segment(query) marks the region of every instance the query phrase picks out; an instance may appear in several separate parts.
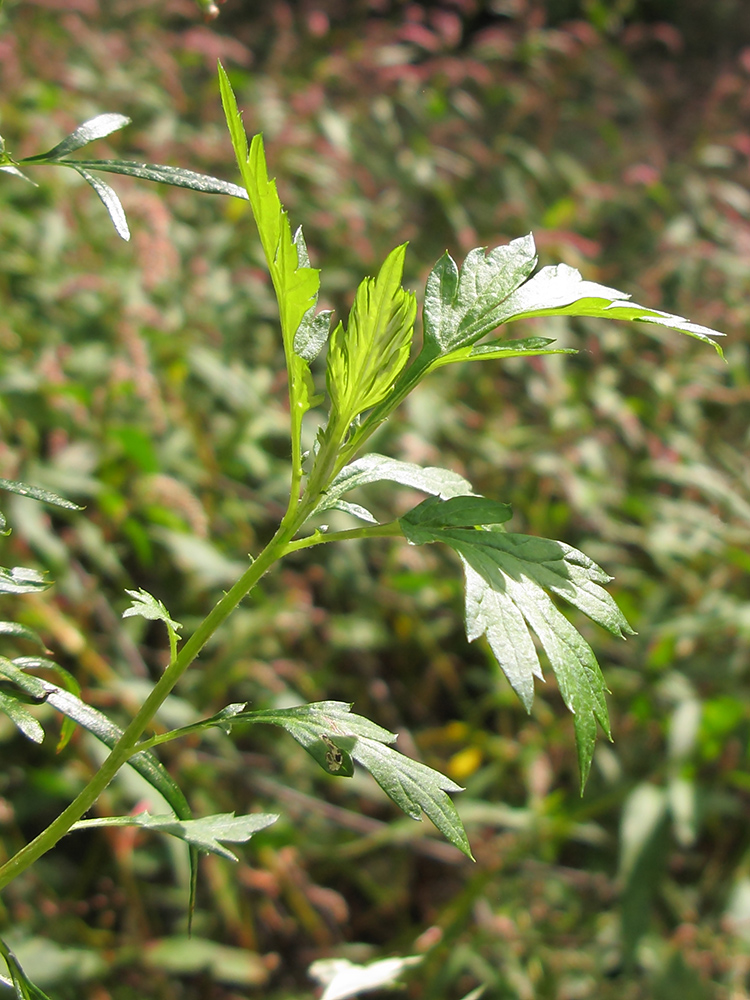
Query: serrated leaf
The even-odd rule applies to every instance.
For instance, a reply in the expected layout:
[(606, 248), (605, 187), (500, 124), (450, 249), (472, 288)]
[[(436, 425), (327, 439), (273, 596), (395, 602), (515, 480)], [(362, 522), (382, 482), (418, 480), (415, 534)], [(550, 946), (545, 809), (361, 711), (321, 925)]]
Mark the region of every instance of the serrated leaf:
[(144, 163), (137, 161), (108, 159), (90, 160), (76, 160), (55, 160), (58, 165), (117, 174), (188, 189), (204, 193), (213, 193), (248, 200), (247, 192), (241, 186), (225, 180), (183, 168), (169, 165)]
[(329, 509), (337, 508), (340, 497), (355, 488), (378, 481), (391, 481), (423, 491), (447, 499), (451, 497), (472, 494), (472, 486), (467, 480), (455, 473), (439, 467), (422, 467), (413, 463), (399, 461), (376, 453), (372, 453), (364, 456), (344, 467), (333, 480), (317, 509), (316, 513)]
[[(349, 704), (337, 702), (321, 702), (290, 709), (242, 713), (234, 717), (233, 722), (262, 722), (280, 726), (304, 747), (329, 774), (351, 775), (349, 757), (366, 768), (388, 796), (413, 819), (420, 819), (422, 812), (426, 813), (443, 835), (468, 857), (472, 857), (465, 831), (452, 802), (447, 793), (461, 791), (461, 786), (434, 770), (401, 754), (385, 745), (395, 742), (397, 737), (363, 717), (351, 713)], [(335, 752), (341, 753), (341, 761)]]
[(485, 633), (501, 668), (528, 710), (533, 700), (533, 677), (542, 677), (537, 654), (524, 626), (534, 630), (555, 672), (564, 701), (573, 714), (582, 784), (588, 775), (596, 736), (596, 721), (610, 736), (603, 677), (591, 648), (553, 604), (546, 591), (559, 595), (614, 635), (634, 634), (611, 596), (600, 586), (611, 578), (583, 553), (561, 542), (500, 531), (455, 527), (449, 514), (440, 524), (440, 501), (425, 501), (432, 523), (425, 522), (423, 504), (400, 519), (406, 537), (420, 544), (441, 540), (459, 553), (466, 568), (466, 630), (470, 641)]
[(70, 165), (90, 184), (104, 205), (119, 236), (126, 241), (130, 241), (130, 233), (123, 207), (118, 196), (110, 186), (77, 164)]
[(44, 739), (44, 730), (36, 718), (25, 708), (19, 703), (18, 699), (8, 692), (0, 690), (0, 709), (28, 739), (38, 744), (42, 743)]
[[(302, 322), (316, 306), (319, 286), (319, 272), (299, 262), (307, 257), (301, 234), (296, 242), (292, 237), (287, 213), (283, 210), (274, 181), (269, 179), (262, 136), (254, 136), (249, 147), (239, 111), (227, 74), (219, 63), (219, 79), (222, 102), (234, 150), (259, 234), (279, 306), (282, 336), (289, 379), (290, 406), (292, 427), (291, 434), (294, 464), (301, 474), (299, 447), (302, 416), (316, 402), (308, 362), (295, 351), (295, 338)], [(305, 334), (303, 346), (312, 350), (312, 340)]]
[(27, 497), (64, 508), (74, 510), (83, 510), (84, 508), (77, 504), (58, 495), (44, 489), (19, 481), (14, 481), (0, 478), (0, 489), (19, 495)]
[(417, 309), (415, 296), (401, 287), (406, 243), (394, 249), (385, 260), (376, 278), (365, 278), (359, 285), (346, 327), (339, 323), (332, 334), (327, 357), (327, 384), (332, 406), (332, 422), (347, 428), (359, 414), (377, 405), (388, 393), (408, 359)]
[(165, 833), (185, 841), (197, 850), (215, 854), (234, 862), (238, 861), (238, 857), (221, 842), (245, 843), (256, 833), (274, 823), (279, 817), (275, 814), (251, 814), (237, 817), (234, 813), (218, 814), (191, 820), (179, 820), (173, 815), (150, 815), (147, 811), (135, 815), (120, 817), (106, 817), (80, 821), (71, 826), (71, 831), (93, 827), (116, 826), (137, 826), (153, 831)]
[(677, 330), (711, 345), (722, 355), (721, 349), (712, 338), (724, 335), (719, 332), (690, 322), (682, 317), (631, 303), (629, 295), (612, 288), (584, 280), (579, 271), (563, 263), (553, 267), (545, 267), (506, 299), (497, 313), (497, 325), (538, 315), (569, 315), (651, 323)]
[(168, 628), (177, 633), (183, 626), (172, 619), (165, 605), (142, 588), (138, 590), (128, 590), (124, 592), (133, 599), (133, 604), (122, 613), (123, 618), (139, 616), (145, 619), (164, 622)]
[(131, 123), (131, 119), (121, 114), (115, 113), (103, 113), (83, 123), (48, 152), (25, 158), (21, 162), (30, 162), (56, 160), (82, 147), (95, 140), (106, 136), (122, 128)]
[(472, 344), (499, 325), (496, 317), (503, 303), (533, 271), (537, 260), (533, 237), (529, 235), (487, 252), (484, 248), (473, 249), (467, 256), (459, 272), (455, 263), (447, 252), (438, 262), (428, 278), (425, 291), (424, 314), (425, 349), (438, 356)]
[(52, 584), (44, 580), (45, 573), (25, 567), (15, 567), (10, 570), (0, 567), (0, 594), (19, 594), (41, 592), (49, 588)]
[[(323, 310), (316, 313), (314, 304), (304, 315), (294, 336), (293, 345), (295, 353), (308, 363), (315, 359), (326, 342), (330, 332), (330, 322), (333, 310)], [(299, 268), (310, 268), (309, 256), (303, 234), (302, 227), (298, 227), (294, 235), (293, 241), (297, 249), (298, 264)], [(315, 298), (317, 304), (317, 292)]]

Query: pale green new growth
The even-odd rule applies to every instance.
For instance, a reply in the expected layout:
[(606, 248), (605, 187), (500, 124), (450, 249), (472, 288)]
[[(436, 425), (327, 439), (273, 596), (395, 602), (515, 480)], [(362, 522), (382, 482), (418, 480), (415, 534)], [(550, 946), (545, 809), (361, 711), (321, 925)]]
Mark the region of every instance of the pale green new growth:
[(183, 627), (180, 623), (173, 620), (164, 604), (142, 588), (138, 590), (128, 590), (124, 592), (133, 599), (133, 604), (122, 613), (123, 618), (139, 616), (149, 620), (156, 620), (164, 622), (170, 630), (178, 631)]
[(327, 385), (331, 403), (330, 427), (343, 436), (358, 415), (380, 403), (388, 394), (408, 358), (416, 315), (416, 297), (401, 287), (406, 244), (389, 253), (376, 279), (368, 277), (359, 286), (346, 328), (340, 322), (332, 334), (327, 359)]

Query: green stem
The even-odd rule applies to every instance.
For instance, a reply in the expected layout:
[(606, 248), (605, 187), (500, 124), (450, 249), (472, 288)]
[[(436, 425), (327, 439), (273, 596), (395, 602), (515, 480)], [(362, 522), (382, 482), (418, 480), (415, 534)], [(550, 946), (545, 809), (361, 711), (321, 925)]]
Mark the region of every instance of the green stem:
[(53, 847), (90, 808), (118, 771), (136, 751), (136, 744), (160, 707), (209, 639), (273, 564), (284, 555), (292, 538), (299, 526), (298, 519), (285, 518), (274, 536), (258, 557), (204, 619), (166, 669), (146, 700), (99, 769), (75, 799), (48, 827), (0, 868), (0, 890)]

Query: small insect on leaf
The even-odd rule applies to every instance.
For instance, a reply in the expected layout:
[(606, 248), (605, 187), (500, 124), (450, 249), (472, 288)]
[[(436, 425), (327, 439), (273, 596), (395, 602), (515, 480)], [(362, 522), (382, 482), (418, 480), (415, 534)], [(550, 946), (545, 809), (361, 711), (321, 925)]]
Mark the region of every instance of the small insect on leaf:
[(329, 773), (344, 776), (351, 776), (353, 772), (353, 765), (351, 757), (348, 752), (337, 746), (329, 736), (321, 734), (321, 739), (327, 747), (325, 755), (325, 764)]

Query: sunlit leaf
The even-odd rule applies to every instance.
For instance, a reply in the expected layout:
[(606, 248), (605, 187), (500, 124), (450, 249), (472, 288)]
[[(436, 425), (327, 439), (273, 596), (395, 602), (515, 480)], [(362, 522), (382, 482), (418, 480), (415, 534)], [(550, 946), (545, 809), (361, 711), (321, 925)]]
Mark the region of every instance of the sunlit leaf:
[(4, 479), (0, 478), (0, 489), (19, 495), (27, 497), (64, 508), (74, 510), (82, 510), (84, 508), (77, 504), (58, 495), (44, 489), (23, 482)]
[(133, 599), (133, 604), (122, 613), (123, 618), (138, 616), (148, 620), (162, 621), (171, 629), (176, 632), (182, 628), (181, 624), (173, 620), (164, 604), (142, 588), (138, 590), (125, 590), (126, 594)]
[(222, 845), (226, 842), (235, 843), (245, 843), (256, 833), (268, 827), (278, 819), (278, 815), (261, 813), (237, 816), (233, 813), (217, 814), (192, 820), (180, 820), (173, 815), (150, 815), (147, 811), (134, 815), (119, 817), (108, 817), (83, 820), (76, 823), (71, 827), (71, 831), (93, 827), (134, 826), (171, 835), (185, 841), (198, 850), (216, 854), (228, 860), (237, 862), (238, 858), (232, 851)]
[(58, 144), (46, 153), (38, 154), (24, 159), (20, 162), (32, 163), (38, 161), (56, 160), (82, 147), (95, 140), (106, 136), (130, 124), (131, 119), (121, 114), (115, 113), (103, 113), (83, 123)]
[(87, 181), (97, 194), (107, 210), (116, 231), (120, 237), (126, 241), (130, 240), (130, 232), (123, 207), (118, 196), (110, 186), (87, 170), (76, 164), (69, 164)]

